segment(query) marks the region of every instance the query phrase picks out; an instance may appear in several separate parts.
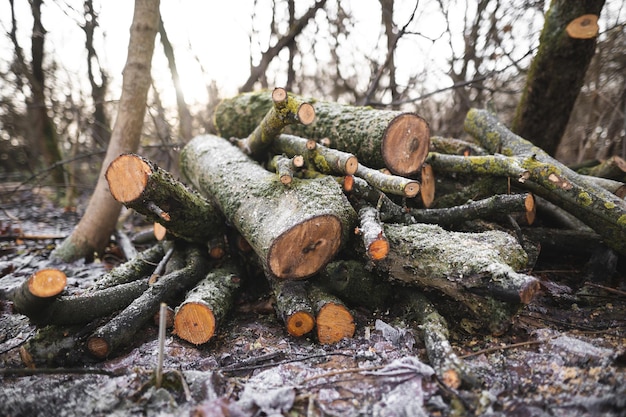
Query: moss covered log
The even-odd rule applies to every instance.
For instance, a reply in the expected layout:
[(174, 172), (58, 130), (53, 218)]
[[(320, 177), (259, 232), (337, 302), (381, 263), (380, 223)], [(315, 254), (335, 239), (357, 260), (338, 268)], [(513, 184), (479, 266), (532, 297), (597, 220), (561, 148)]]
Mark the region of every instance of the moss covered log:
[(193, 185), (208, 197), (214, 200), (229, 221), (241, 234), (252, 247), (261, 260), (265, 270), (279, 278), (298, 279), (313, 275), (332, 259), (355, 226), (356, 214), (336, 181), (330, 177), (308, 180), (294, 178), (289, 188), (283, 187), (276, 175), (266, 170), (224, 139), (213, 135), (198, 136), (187, 144), (181, 154), (181, 169)]
[[(430, 140), (430, 130), (427, 122), (417, 114), (388, 110), (380, 110), (366, 107), (343, 105), (337, 103), (302, 99), (314, 106), (317, 121), (307, 126), (292, 125), (285, 129), (285, 133), (291, 133), (305, 138), (319, 140), (327, 137), (330, 141), (330, 147), (354, 154), (362, 164), (375, 169), (387, 167), (395, 174), (402, 176), (410, 176), (418, 172), (428, 152)], [(273, 104), (268, 90), (263, 92), (246, 93), (224, 100), (218, 106), (214, 114), (214, 122), (220, 136), (241, 138), (246, 137), (253, 131)]]
[(465, 122), (465, 130), (480, 141), (485, 148), (492, 152), (499, 152), (510, 158), (515, 158), (520, 167), (528, 171), (528, 179), (523, 183), (523, 187), (544, 198), (575, 216), (603, 237), (606, 245), (622, 254), (626, 254), (626, 201), (618, 197), (565, 166), (553, 158), (546, 152), (525, 139), (513, 133), (498, 121), (496, 117), (484, 110), (472, 109), (468, 112)]
[(174, 235), (189, 241), (204, 244), (214, 236), (223, 233), (224, 221), (223, 216), (215, 207), (199, 194), (172, 177), (170, 173), (160, 168), (152, 162), (138, 155), (132, 154), (124, 154), (116, 158), (109, 166), (106, 172), (106, 176), (112, 196), (118, 201), (144, 215), (150, 221), (158, 222)]

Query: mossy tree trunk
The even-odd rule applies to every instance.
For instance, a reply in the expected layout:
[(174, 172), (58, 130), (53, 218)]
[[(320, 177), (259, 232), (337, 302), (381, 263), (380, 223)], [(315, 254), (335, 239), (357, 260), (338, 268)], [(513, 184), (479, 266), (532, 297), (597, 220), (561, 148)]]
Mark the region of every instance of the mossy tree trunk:
[(522, 97), (518, 105), (512, 127), (514, 132), (531, 141), (551, 155), (554, 155), (568, 123), (570, 115), (578, 95), (583, 85), (586, 72), (595, 51), (596, 36), (583, 35), (568, 29), (568, 25), (576, 19), (585, 15), (599, 15), (606, 0), (584, 0), (580, 1), (560, 0), (552, 0), (540, 38), (540, 45), (531, 65)]

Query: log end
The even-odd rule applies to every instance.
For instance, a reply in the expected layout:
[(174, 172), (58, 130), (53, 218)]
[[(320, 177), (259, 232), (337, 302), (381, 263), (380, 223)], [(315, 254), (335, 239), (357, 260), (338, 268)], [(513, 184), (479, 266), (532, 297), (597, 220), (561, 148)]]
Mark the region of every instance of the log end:
[(175, 315), (174, 322), (174, 332), (178, 337), (191, 343), (197, 345), (203, 344), (209, 341), (215, 333), (216, 323), (215, 317), (211, 309), (205, 304), (193, 302), (189, 302), (180, 306)]
[(326, 304), (321, 308), (316, 317), (317, 331), (317, 337), (320, 344), (333, 344), (345, 338), (352, 338), (356, 329), (353, 316), (345, 306), (331, 302)]
[(355, 174), (358, 168), (358, 159), (354, 156), (350, 156), (347, 160), (344, 165), (343, 170), (346, 175), (351, 175)]
[(419, 192), (420, 190), (420, 186), (419, 182), (415, 181), (414, 181), (407, 183), (404, 188), (404, 196), (408, 198), (412, 198), (416, 196)]
[(367, 250), (368, 257), (374, 261), (378, 261), (382, 260), (386, 258), (389, 252), (389, 243), (387, 239), (383, 237), (381, 237), (370, 244)]
[(131, 154), (123, 154), (113, 160), (107, 169), (105, 176), (107, 180), (111, 194), (118, 202), (125, 203), (131, 202), (139, 198), (145, 189), (152, 170), (148, 163), (139, 156)]
[(340, 221), (335, 215), (320, 215), (304, 221), (291, 228), (278, 237), (271, 246), (267, 256), (267, 263), (272, 274), (281, 279), (301, 279), (313, 275), (326, 265), (337, 252), (341, 244), (342, 226)]
[(594, 14), (586, 14), (578, 17), (574, 19), (567, 25), (566, 30), (569, 37), (576, 39), (590, 39), (595, 38), (598, 34), (599, 30), (598, 21), (598, 16)]
[(66, 274), (57, 269), (43, 269), (34, 273), (28, 280), (28, 289), (31, 294), (37, 297), (44, 298), (54, 297), (62, 292), (66, 288), (67, 279)]
[(304, 125), (308, 125), (312, 123), (315, 119), (315, 110), (313, 106), (309, 103), (304, 103), (300, 105), (297, 111), (297, 116), (300, 123)]
[(87, 341), (87, 347), (89, 352), (94, 356), (100, 359), (104, 359), (109, 355), (110, 351), (109, 343), (103, 337), (97, 336), (91, 336)]
[(386, 166), (395, 174), (401, 176), (409, 176), (418, 172), (424, 161), (428, 153), (430, 145), (430, 131), (428, 123), (421, 117), (413, 113), (402, 113), (393, 119), (389, 124), (384, 134), (381, 147), (382, 156)]
[(315, 324), (315, 320), (313, 316), (309, 313), (304, 311), (298, 311), (290, 316), (286, 321), (286, 329), (289, 334), (295, 337), (300, 337), (308, 333), (313, 330)]

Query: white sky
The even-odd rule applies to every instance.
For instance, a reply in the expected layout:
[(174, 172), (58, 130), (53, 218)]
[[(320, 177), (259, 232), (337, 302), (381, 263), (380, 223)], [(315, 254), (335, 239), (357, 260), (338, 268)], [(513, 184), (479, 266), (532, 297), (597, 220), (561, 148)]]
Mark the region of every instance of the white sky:
[[(161, 11), (169, 38), (173, 45), (187, 102), (207, 103), (206, 85), (215, 79), (223, 97), (233, 95), (248, 77), (250, 51), (258, 52), (266, 49), (268, 45), (249, 45), (249, 31), (254, 18), (258, 32), (270, 24), (272, 0), (256, 0), (257, 8), (253, 8), (254, 0), (217, 1), (213, 0), (161, 0)], [(450, 81), (445, 75), (447, 60), (451, 53), (447, 39), (441, 37), (445, 27), (439, 13), (431, 13), (437, 2), (421, 0), (417, 20), (410, 30), (419, 32), (436, 41), (430, 41), (418, 36), (407, 37), (397, 53), (399, 80), (421, 72), (425, 68), (434, 71), (423, 90), (430, 91), (450, 85)], [(48, 32), (46, 39), (47, 51), (55, 57), (73, 89), (79, 84), (84, 92), (89, 90), (85, 74), (87, 70), (84, 34), (76, 25), (83, 20), (82, 6), (83, 0), (46, 0), (42, 13), (44, 26)], [(129, 33), (134, 4), (131, 0), (95, 0), (100, 26), (96, 34), (96, 49), (102, 64), (111, 78), (111, 99), (118, 99), (122, 70), (126, 60)], [(378, 45), (385, 42), (381, 32), (379, 0), (354, 0), (350, 11), (359, 23), (350, 38), (358, 52), (372, 58)], [(166, 105), (174, 103), (174, 93), (170, 80), (170, 75), (160, 42), (157, 36), (152, 72)], [(16, 4), (18, 14), (19, 38), (23, 48), (29, 51), (32, 22), (28, 1), (18, 0)], [(396, 24), (401, 27), (412, 11), (416, 0), (396, 1)], [(0, 1), (0, 29), (6, 34), (10, 28), (10, 10), (8, 1)], [(542, 22), (525, 22), (520, 18), (513, 27), (513, 32), (519, 31), (527, 33), (529, 29), (538, 35)], [(458, 32), (462, 32), (462, 19), (465, 7), (451, 8), (451, 13), (456, 13), (452, 27)], [(13, 48), (7, 36), (0, 37), (0, 57), (12, 56)], [(296, 1), (299, 16), (312, 5), (311, 1)], [(608, 0), (604, 10), (617, 6), (620, 15), (624, 13), (617, 0)], [(366, 65), (355, 65), (345, 71), (362, 71)], [(362, 76), (362, 83), (367, 84), (369, 77), (368, 72)], [(252, 17), (253, 9), (265, 15)], [(323, 54), (320, 41), (315, 53)], [(6, 65), (8, 59), (0, 60), (0, 65)], [(304, 62), (302, 72), (306, 71), (308, 62)], [(320, 57), (305, 56), (309, 61)], [(204, 75), (197, 60), (203, 65)], [(376, 57), (380, 63), (384, 57)], [(458, 0), (459, 6), (466, 3)]]

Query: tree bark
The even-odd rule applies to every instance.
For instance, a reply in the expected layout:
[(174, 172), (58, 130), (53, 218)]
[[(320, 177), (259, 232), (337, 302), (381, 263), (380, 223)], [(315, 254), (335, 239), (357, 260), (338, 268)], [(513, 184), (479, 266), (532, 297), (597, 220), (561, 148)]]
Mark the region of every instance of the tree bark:
[[(313, 104), (317, 120), (309, 126), (292, 125), (285, 129), (285, 133), (290, 133), (309, 139), (319, 140), (325, 138), (330, 139), (330, 147), (354, 154), (362, 164), (375, 169), (386, 167), (398, 176), (410, 176), (418, 173), (429, 149), (430, 130), (427, 122), (417, 114), (386, 110), (379, 110), (368, 107), (342, 105), (337, 103), (312, 100), (303, 100)], [(242, 138), (247, 136), (253, 131), (273, 104), (267, 91), (252, 93), (245, 93), (222, 101), (214, 113), (215, 123), (220, 136)]]
[(217, 136), (207, 135), (194, 138), (181, 152), (181, 167), (184, 174), (201, 193), (214, 200), (231, 224), (242, 234), (258, 255), (266, 272), (279, 278), (298, 279), (313, 275), (332, 259), (354, 226), (356, 214), (345, 197), (336, 181), (329, 177), (312, 180), (294, 179), (289, 188), (285, 188), (278, 180), (277, 175), (264, 169), (227, 141)]
[(81, 258), (91, 258), (95, 252), (100, 254), (107, 244), (114, 229), (121, 209), (121, 204), (113, 199), (109, 192), (104, 174), (110, 163), (121, 154), (137, 151), (141, 134), (146, 107), (146, 101), (151, 79), (150, 73), (155, 37), (158, 30), (159, 12), (159, 0), (136, 0), (135, 4), (133, 22), (131, 26), (127, 60), (124, 72), (122, 89), (117, 116), (108, 148), (101, 169), (96, 187), (92, 195), (85, 213), (71, 235), (52, 251), (51, 257), (68, 262)]
[(583, 85), (586, 72), (595, 51), (596, 37), (584, 39), (573, 37), (566, 30), (568, 24), (582, 15), (591, 14), (599, 16), (606, 0), (588, 0), (572, 2), (568, 0), (552, 0), (540, 37), (540, 45), (529, 70), (525, 86), (511, 129), (520, 136), (528, 139), (551, 155), (554, 155), (564, 133), (577, 97)]

